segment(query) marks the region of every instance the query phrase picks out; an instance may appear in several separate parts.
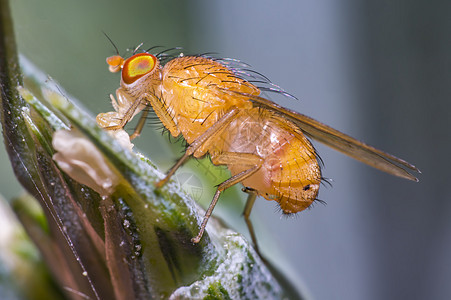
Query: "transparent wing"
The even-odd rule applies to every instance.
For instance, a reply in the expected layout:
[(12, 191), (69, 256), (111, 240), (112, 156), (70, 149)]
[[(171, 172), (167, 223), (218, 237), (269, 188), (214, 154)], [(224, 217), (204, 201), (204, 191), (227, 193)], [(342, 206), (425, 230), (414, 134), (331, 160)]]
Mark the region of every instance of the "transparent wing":
[(345, 154), (370, 166), (393, 175), (414, 181), (419, 181), (416, 177), (411, 174), (408, 170), (415, 172), (421, 173), (420, 170), (413, 165), (399, 158), (368, 145), (326, 125), (307, 116), (280, 106), (271, 101), (264, 98), (225, 89), (217, 88), (223, 93), (231, 95), (238, 95), (247, 97), (255, 106), (270, 110), (282, 115), (297, 125), (302, 132), (308, 136), (332, 148)]

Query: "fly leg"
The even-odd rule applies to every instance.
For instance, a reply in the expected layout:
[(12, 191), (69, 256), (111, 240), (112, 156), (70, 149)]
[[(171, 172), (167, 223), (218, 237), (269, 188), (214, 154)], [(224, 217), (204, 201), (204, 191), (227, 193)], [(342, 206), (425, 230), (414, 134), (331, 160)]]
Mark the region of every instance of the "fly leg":
[[(155, 95), (147, 93), (143, 94), (140, 98), (132, 102), (131, 106), (128, 106), (131, 101), (123, 91), (118, 90), (116, 93), (117, 102), (113, 95), (110, 95), (115, 111), (112, 115), (121, 115), (119, 124), (115, 125), (105, 126), (105, 121), (102, 120), (106, 119), (109, 120), (112, 113), (100, 114), (97, 117), (97, 121), (105, 130), (115, 130), (122, 129), (133, 117), (136, 114), (146, 106), (150, 104), (155, 112), (166, 128), (170, 131), (173, 136), (178, 136), (180, 133), (173, 119), (168, 113), (163, 101)], [(130, 137), (130, 140), (132, 140), (140, 135), (145, 124), (146, 119), (150, 109), (146, 107), (133, 133)]]
[(220, 118), (218, 121), (209, 128), (191, 144), (189, 146), (184, 154), (177, 162), (168, 172), (164, 178), (155, 184), (156, 187), (159, 188), (164, 185), (181, 165), (197, 150), (202, 146), (209, 142), (211, 138), (218, 134), (227, 127), (227, 125), (235, 119), (239, 111), (236, 107), (234, 107)]
[(252, 223), (250, 219), (250, 214), (256, 199), (258, 195), (258, 192), (254, 189), (247, 187), (246, 187), (241, 190), (249, 195), (248, 196), (245, 207), (243, 213), (243, 215), (253, 242), (255, 250), (260, 254), (260, 253), (256, 237)]
[[(104, 127), (104, 129), (109, 130), (114, 130), (123, 129), (125, 126), (131, 119), (139, 108), (139, 106), (143, 103), (143, 99), (139, 97), (139, 99), (133, 101), (133, 102), (130, 106), (125, 112), (121, 118), (119, 124)], [(115, 105), (115, 109), (120, 113), (121, 106), (120, 106), (124, 100), (119, 100), (120, 103)], [(119, 99), (123, 99), (120, 97), (126, 97), (126, 95), (123, 95), (118, 92), (117, 93), (117, 98)], [(114, 100), (114, 98), (111, 94), (110, 97)]]
[(142, 113), (142, 114), (138, 123), (136, 126), (134, 131), (132, 135), (130, 135), (130, 140), (132, 140), (140, 135), (144, 126), (146, 120), (149, 112), (149, 108), (147, 107)]
[[(176, 124), (168, 112), (166, 107), (163, 101), (155, 95), (146, 93), (142, 96), (143, 102), (150, 103), (152, 108), (163, 124), (170, 132), (174, 136), (179, 136), (180, 132), (177, 127)], [(130, 140), (132, 140), (140, 135), (144, 126), (147, 116), (149, 112), (149, 106), (143, 112), (137, 125), (133, 133), (130, 137)]]
[[(180, 130), (178, 129), (176, 124), (173, 118), (168, 111), (168, 109), (165, 103), (161, 97), (162, 96), (158, 97), (154, 94), (147, 93), (142, 96), (151, 104), (152, 108), (164, 126), (168, 129), (172, 136), (176, 137), (180, 134)], [(142, 129), (142, 126), (139, 130), (135, 130), (135, 132), (139, 132), (137, 134), (133, 133), (134, 137), (138, 136)], [(143, 123), (144, 126), (144, 120)]]
[[(199, 243), (205, 230), (205, 228), (209, 219), (222, 191), (244, 180), (252, 175), (260, 169), (263, 163), (263, 159), (259, 156), (254, 154), (248, 153), (244, 153), (226, 152), (212, 157), (212, 162), (216, 165), (230, 165), (239, 163), (242, 166), (251, 166), (251, 167), (235, 175), (218, 185), (217, 191), (216, 192), (211, 203), (206, 212), (199, 231), (198, 235), (191, 240), (194, 243)], [(255, 202), (255, 196), (254, 199)]]

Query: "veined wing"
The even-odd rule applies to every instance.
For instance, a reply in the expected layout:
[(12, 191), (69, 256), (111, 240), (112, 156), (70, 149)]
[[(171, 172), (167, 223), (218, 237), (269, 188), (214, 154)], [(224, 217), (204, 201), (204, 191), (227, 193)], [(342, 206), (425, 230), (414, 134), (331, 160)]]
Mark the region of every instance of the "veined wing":
[(416, 177), (411, 174), (408, 170), (415, 172), (421, 173), (420, 170), (413, 165), (397, 157), (375, 148), (351, 137), (333, 128), (302, 114), (280, 106), (271, 101), (261, 97), (237, 92), (225, 89), (218, 88), (222, 93), (240, 95), (241, 97), (246, 96), (255, 106), (270, 110), (282, 115), (297, 125), (301, 131), (310, 137), (332, 148), (345, 154), (370, 166), (393, 175), (414, 181), (419, 181)]

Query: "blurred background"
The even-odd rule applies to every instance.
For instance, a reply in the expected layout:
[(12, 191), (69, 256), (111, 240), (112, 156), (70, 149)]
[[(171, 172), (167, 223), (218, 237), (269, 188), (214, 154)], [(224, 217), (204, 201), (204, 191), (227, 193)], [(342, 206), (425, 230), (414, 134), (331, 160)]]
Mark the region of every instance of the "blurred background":
[[(451, 299), (451, 192), (446, 186), (449, 182), (451, 140), (451, 1), (354, 1), (189, 1), (43, 1), (13, 0), (12, 6), (19, 51), (61, 85), (70, 94), (79, 99), (93, 115), (111, 110), (108, 94), (119, 88), (119, 75), (108, 73), (105, 58), (116, 53), (101, 31), (106, 32), (122, 53), (142, 42), (146, 48), (157, 45), (169, 47), (182, 46), (186, 54), (216, 52), (219, 56), (241, 59), (300, 100), (278, 99), (277, 103), (301, 112), (414, 164), (422, 170), (419, 184), (396, 178), (366, 166), (316, 143), (316, 147), (325, 163), (322, 175), (331, 179), (332, 187), (323, 186), (318, 197), (328, 205), (318, 205), (292, 218), (281, 217), (274, 203), (259, 198), (251, 214), (262, 250), (300, 289), (305, 287), (314, 299)], [(138, 149), (149, 156), (165, 172), (180, 155), (181, 144), (172, 144), (156, 128), (146, 128), (145, 133), (136, 143)], [(247, 230), (241, 217), (245, 196), (236, 189), (225, 193), (215, 212), (234, 228), (247, 235)], [(212, 198), (214, 185), (221, 182), (216, 176), (208, 176), (211, 166), (192, 161), (179, 173), (199, 178), (190, 183), (202, 191), (194, 196), (206, 207)], [(1, 146), (0, 159), (2, 174), (0, 192), (7, 200), (23, 191), (15, 179), (5, 151)]]

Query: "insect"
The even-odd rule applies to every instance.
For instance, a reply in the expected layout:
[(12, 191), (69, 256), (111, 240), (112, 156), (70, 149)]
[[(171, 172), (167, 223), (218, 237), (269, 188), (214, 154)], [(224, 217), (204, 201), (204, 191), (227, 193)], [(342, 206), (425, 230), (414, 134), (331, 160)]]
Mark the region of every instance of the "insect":
[(260, 82), (263, 77), (242, 68), (229, 67), (231, 61), (214, 59), (204, 56), (179, 56), (162, 63), (164, 56), (151, 54), (146, 51), (135, 53), (126, 59), (117, 54), (106, 59), (111, 72), (121, 72), (120, 86), (116, 91), (116, 98), (110, 95), (116, 112), (102, 113), (97, 116), (97, 121), (101, 127), (110, 130), (122, 129), (138, 112), (145, 110), (131, 138), (138, 136), (142, 129), (147, 114), (146, 105), (150, 105), (166, 129), (175, 137), (182, 135), (189, 145), (185, 153), (168, 172), (165, 178), (157, 183), (157, 187), (163, 186), (183, 163), (192, 156), (198, 158), (209, 155), (213, 164), (227, 166), (232, 176), (220, 184), (206, 213), (197, 236), (191, 240), (197, 244), (201, 239), (210, 216), (222, 191), (238, 183), (245, 185), (243, 191), (249, 194), (244, 211), (244, 216), (255, 246), (257, 246), (255, 235), (249, 218), (251, 210), (257, 196), (276, 201), (284, 214), (293, 214), (308, 208), (317, 197), (322, 178), (317, 153), (307, 137), (312, 138), (351, 157), (387, 173), (414, 181), (419, 180), (408, 171), (419, 172), (416, 167), (405, 161), (359, 141), (309, 117), (282, 107), (271, 101), (259, 96), (261, 91), (253, 82), (244, 78), (246, 74)]

